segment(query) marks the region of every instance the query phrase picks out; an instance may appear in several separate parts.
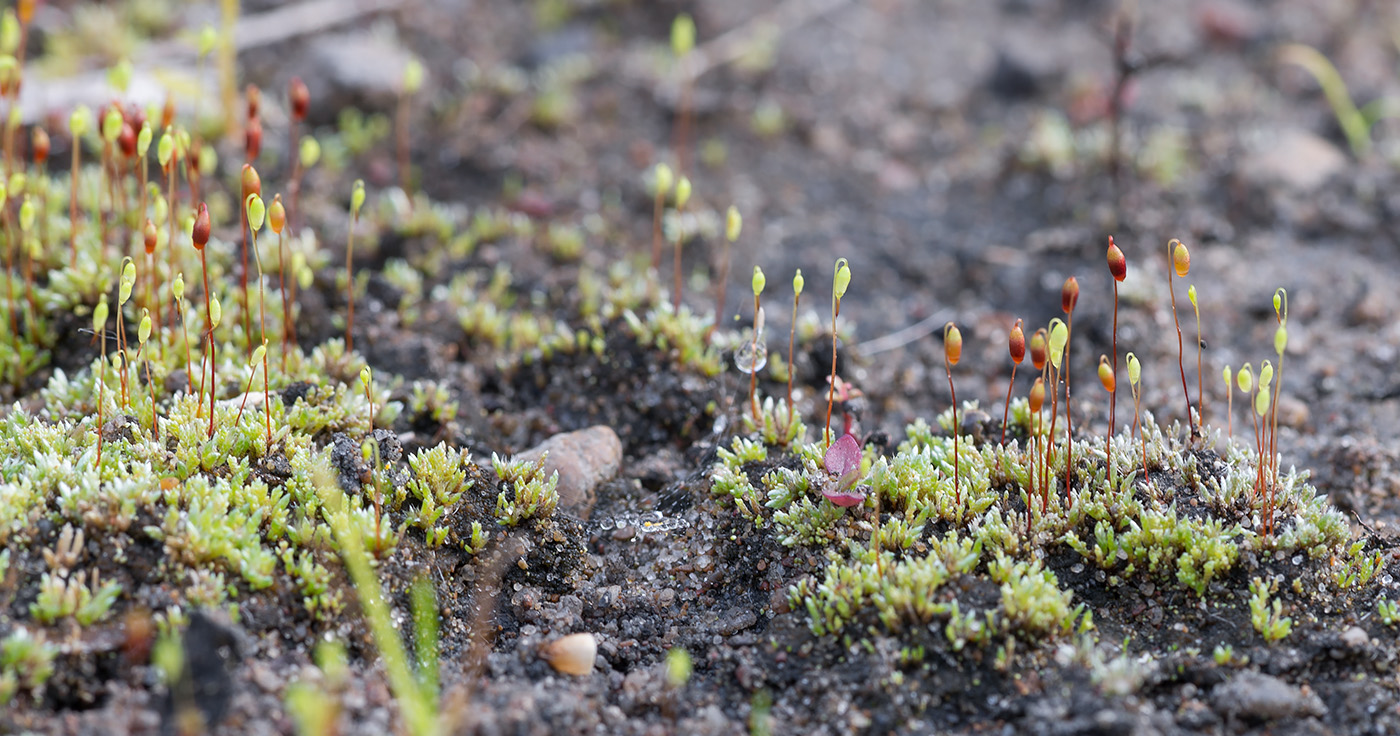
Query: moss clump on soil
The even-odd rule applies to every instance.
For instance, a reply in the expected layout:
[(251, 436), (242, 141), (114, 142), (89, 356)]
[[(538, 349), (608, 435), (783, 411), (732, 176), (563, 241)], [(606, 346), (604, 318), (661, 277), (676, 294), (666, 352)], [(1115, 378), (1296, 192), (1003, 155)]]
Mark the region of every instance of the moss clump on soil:
[[(791, 607), (806, 611), (813, 633), (861, 636), (878, 628), (891, 632), (938, 622), (955, 648), (1013, 635), (1035, 643), (1092, 627), (1092, 609), (1069, 605), (1076, 592), (1043, 566), (1072, 552), (1108, 588), (1146, 583), (1182, 589), (1209, 606), (1230, 600), (1225, 591), (1243, 580), (1236, 570), (1241, 561), (1306, 555), (1308, 569), (1327, 585), (1313, 593), (1340, 592), (1371, 580), (1379, 559), (1353, 540), (1344, 516), (1320, 499), (1301, 473), (1291, 472), (1277, 480), (1275, 510), (1280, 520), (1271, 536), (1261, 533), (1264, 500), (1253, 493), (1258, 458), (1251, 450), (1220, 440), (1191, 443), (1174, 430), (1165, 432), (1149, 417), (1143, 429), (1147, 435), (1148, 477), (1143, 481), (1134, 437), (1127, 432), (1115, 437), (1114, 482), (1107, 481), (1102, 438), (1075, 439), (1074, 489), (1068, 498), (1057, 489), (1042, 511), (1040, 499), (1028, 491), (1038, 458), (1021, 449), (1031, 437), (1046, 437), (1023, 399), (1012, 405), (1011, 438), (1005, 446), (965, 433), (961, 463), (962, 499), (952, 491), (953, 440), (919, 421), (908, 428), (906, 440), (888, 457), (868, 448), (857, 486), (868, 494), (864, 503), (846, 510), (824, 500), (821, 489), (835, 481), (820, 463), (826, 448), (821, 442), (802, 443), (774, 457), (761, 441), (737, 438), (711, 470), (711, 489), (759, 527), (771, 525), (783, 546), (813, 548), (826, 556), (824, 573), (800, 580), (788, 591)], [(989, 583), (1001, 587), (997, 605), (979, 611), (968, 601)], [(1050, 477), (1065, 477), (1064, 435), (1050, 457)], [(873, 516), (877, 498), (882, 515), (877, 536)], [(951, 411), (938, 418), (945, 432), (951, 425)], [(980, 622), (969, 635), (968, 617)]]

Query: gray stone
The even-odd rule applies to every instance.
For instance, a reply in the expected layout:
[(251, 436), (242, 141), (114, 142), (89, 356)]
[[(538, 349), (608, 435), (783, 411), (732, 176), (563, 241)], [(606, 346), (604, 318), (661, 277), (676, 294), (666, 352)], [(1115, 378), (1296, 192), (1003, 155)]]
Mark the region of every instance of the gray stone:
[(1366, 646), (1369, 642), (1369, 636), (1365, 630), (1357, 626), (1352, 626), (1343, 632), (1340, 637), (1343, 644), (1353, 649), (1360, 649)]
[(1326, 708), (1316, 694), (1293, 686), (1274, 676), (1252, 672), (1244, 672), (1215, 689), (1213, 703), (1216, 710), (1229, 717), (1241, 717), (1260, 721), (1311, 716), (1320, 716), (1326, 713)]
[(533, 461), (548, 453), (543, 469), (546, 473), (559, 472), (558, 492), (560, 508), (587, 520), (595, 501), (597, 486), (613, 478), (618, 470), (622, 455), (622, 444), (616, 432), (608, 426), (598, 425), (584, 429), (556, 435), (516, 457)]
[(1334, 175), (1346, 169), (1348, 162), (1346, 155), (1330, 142), (1312, 133), (1297, 128), (1278, 132), (1245, 158), (1240, 168), (1240, 175), (1246, 183), (1258, 186), (1281, 185), (1289, 189), (1301, 192), (1314, 191)]
[(309, 70), (303, 74), (312, 96), (312, 111), (327, 111), (355, 107), (367, 111), (384, 111), (392, 109), (398, 98), (404, 70), (412, 55), (389, 33), (355, 32), (351, 33), (318, 36), (311, 40), (308, 48)]

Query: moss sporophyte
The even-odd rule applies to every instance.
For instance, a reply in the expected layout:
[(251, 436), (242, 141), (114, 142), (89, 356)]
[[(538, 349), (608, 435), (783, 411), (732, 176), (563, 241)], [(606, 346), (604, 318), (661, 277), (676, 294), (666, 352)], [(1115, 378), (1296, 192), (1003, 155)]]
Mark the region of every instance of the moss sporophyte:
[[(766, 445), (779, 446), (767, 434), (735, 439), (712, 470), (713, 493), (732, 500), (741, 516), (762, 527), (772, 523), (783, 545), (825, 547), (829, 558), (824, 572), (798, 581), (789, 591), (793, 605), (807, 611), (814, 633), (835, 633), (870, 611), (890, 630), (944, 615), (950, 642), (985, 641), (986, 632), (1026, 631), (1025, 610), (1056, 602), (1056, 625), (1038, 629), (1043, 634), (1091, 627), (1086, 608), (1069, 606), (1070, 593), (1018, 555), (1039, 556), (1066, 548), (1100, 569), (1110, 586), (1140, 577), (1171, 582), (1200, 597), (1239, 564), (1243, 551), (1299, 550), (1313, 556), (1348, 538), (1344, 523), (1297, 474), (1280, 477), (1274, 446), (1274, 363), (1264, 360), (1257, 382), (1249, 365), (1229, 375), (1249, 397), (1257, 434), (1253, 452), (1232, 443), (1219, 451), (1199, 423), (1200, 408), (1188, 404), (1193, 430), (1163, 429), (1142, 406), (1142, 365), (1135, 353), (1127, 352), (1127, 373), (1134, 400), (1133, 425), (1118, 438), (1131, 451), (1115, 452), (1115, 436), (1075, 437), (1066, 385), (1064, 430), (1058, 428), (1061, 380), (1065, 382), (1078, 285), (1072, 277), (1061, 291), (1063, 315), (1034, 332), (1028, 346), (1018, 321), (1007, 342), (1015, 369), (1028, 350), (1039, 372), (1028, 399), (1008, 402), (999, 441), (965, 436), (961, 415), (976, 404), (957, 402), (952, 372), (963, 352), (962, 334), (952, 322), (944, 326), (944, 360), (952, 405), (938, 419), (943, 436), (921, 421), (907, 427), (907, 440), (887, 456), (846, 430), (832, 440), (828, 428), (817, 443), (793, 442), (789, 461), (770, 459)], [(992, 556), (1004, 594), (1002, 607), (969, 629), (955, 596), (934, 590)], [(1108, 397), (1106, 416), (1111, 416), (1118, 372), (1107, 354), (1099, 356), (1097, 376)], [(1337, 585), (1368, 578), (1369, 556), (1339, 552), (1352, 561)], [(1274, 351), (1281, 356), (1286, 344), (1286, 296), (1279, 291)], [(833, 320), (850, 277), (847, 265), (838, 261), (833, 288)], [(1126, 274), (1126, 258), (1111, 240), (1107, 260), (1116, 285)], [(948, 537), (934, 549), (921, 533), (930, 522), (944, 522)], [(1019, 598), (1033, 579), (1050, 582), (1038, 604)], [(1274, 607), (1261, 614), (1271, 637), (1286, 629)], [(1181, 513), (1177, 504), (1189, 496), (1208, 510), (1203, 518)], [(1173, 242), (1173, 273), (1181, 274), (1186, 253)], [(832, 373), (827, 406), (847, 385)], [(913, 600), (943, 600), (926, 611), (901, 607)], [(873, 506), (870, 517), (847, 510)], [(1049, 398), (1049, 422), (1041, 413)], [(1293, 511), (1282, 511), (1284, 495)]]

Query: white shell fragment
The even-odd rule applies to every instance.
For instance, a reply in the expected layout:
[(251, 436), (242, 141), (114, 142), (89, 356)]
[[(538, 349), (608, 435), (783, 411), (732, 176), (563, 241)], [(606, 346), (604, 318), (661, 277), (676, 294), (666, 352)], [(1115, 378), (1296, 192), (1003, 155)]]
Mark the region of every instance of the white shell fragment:
[(555, 670), (565, 674), (580, 676), (588, 675), (592, 672), (597, 652), (597, 641), (592, 633), (577, 633), (562, 637), (544, 646), (542, 650), (542, 656)]

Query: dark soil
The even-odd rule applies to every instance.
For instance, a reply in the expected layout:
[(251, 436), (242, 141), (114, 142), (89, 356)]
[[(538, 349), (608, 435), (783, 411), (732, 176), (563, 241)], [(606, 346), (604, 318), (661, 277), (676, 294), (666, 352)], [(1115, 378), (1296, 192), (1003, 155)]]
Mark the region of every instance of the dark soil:
[[(843, 373), (866, 394), (861, 428), (899, 438), (906, 422), (947, 408), (941, 342), (932, 334), (895, 346), (876, 339), (916, 323), (957, 318), (966, 340), (958, 396), (998, 408), (1010, 373), (1004, 335), (1016, 316), (1035, 326), (1058, 314), (1060, 283), (1075, 274), (1082, 285), (1071, 358), (1078, 432), (1106, 429), (1102, 395), (1092, 378), (1098, 354), (1111, 352), (1112, 283), (1102, 255), (1112, 233), (1139, 279), (1125, 284), (1118, 338), (1144, 361), (1145, 405), (1167, 420), (1183, 418), (1162, 247), (1173, 236), (1190, 243), (1202, 308), (1207, 419), (1226, 423), (1220, 367), (1272, 356), (1272, 290), (1287, 287), (1292, 307), (1280, 447), (1286, 465), (1304, 467), (1386, 561), (1378, 583), (1345, 595), (1290, 596), (1294, 633), (1270, 646), (1253, 630), (1244, 591), (1251, 576), (1299, 574), (1291, 559), (1246, 559), (1204, 599), (1149, 579), (1112, 587), (1074, 552), (1055, 553), (1046, 564), (1092, 610), (1099, 637), (1141, 665), (1125, 681), (1097, 680), (1072, 643), (1017, 642), (1013, 668), (998, 666), (995, 648), (954, 651), (938, 625), (897, 636), (815, 637), (787, 600), (787, 587), (825, 567), (821, 550), (787, 547), (710, 497), (703, 473), (730, 435), (746, 389), (734, 371), (710, 380), (680, 369), (611, 324), (602, 358), (588, 351), (505, 369), (461, 332), (448, 306), (432, 304), (414, 328), (399, 324), (392, 287), (371, 280), (371, 305), (357, 305), (357, 341), (378, 373), (445, 383), (461, 410), (450, 423), (405, 414), (394, 429), (406, 453), (445, 440), (484, 456), (522, 451), (559, 432), (606, 423), (625, 445), (620, 476), (601, 486), (588, 519), (562, 514), (540, 528), (500, 534), (498, 552), (475, 559), (451, 545), (433, 551), (411, 533), (379, 571), (402, 612), (411, 580), (429, 574), (442, 601), (445, 702), (463, 734), (956, 733), (1400, 733), (1396, 634), (1376, 617), (1376, 598), (1396, 598), (1400, 568), (1400, 395), (1392, 369), (1400, 344), (1393, 317), (1400, 309), (1400, 184), (1394, 123), (1375, 128), (1381, 156), (1355, 161), (1314, 83), (1274, 55), (1285, 40), (1314, 45), (1335, 61), (1360, 101), (1400, 93), (1393, 32), (1400, 16), (1388, 3), (1218, 0), (1141, 3), (1133, 50), (1153, 63), (1135, 77), (1123, 122), (1127, 154), (1137, 158), (1114, 184), (1104, 159), (1085, 154), (1055, 172), (1024, 157), (1041, 115), (1060, 111), (1083, 136), (1103, 131), (1115, 4), (1096, 0), (848, 2), (782, 35), (770, 70), (716, 69), (698, 80), (690, 149), (722, 144), (725, 162), (692, 167), (697, 200), (720, 211), (732, 201), (746, 213), (725, 314), (747, 313), (748, 273), (761, 264), (775, 285), (802, 266), (817, 313), (823, 313), (826, 265), (844, 255), (855, 275), (841, 314), (859, 338), (843, 349)], [(424, 58), (430, 75), (411, 149), (429, 196), (475, 209), (500, 204), (507, 179), (524, 183), (512, 206), (558, 222), (601, 213), (616, 236), (590, 240), (585, 261), (600, 266), (650, 245), (650, 210), (640, 172), (670, 144), (675, 109), (645, 63), (680, 10), (695, 14), (703, 44), (780, 2), (567, 2), (569, 20), (542, 30), (525, 2), (415, 2), (383, 17), (401, 44)], [(385, 733), (396, 719), (390, 694), (358, 616), (323, 624), (308, 616), (293, 585), (281, 581), (268, 591), (240, 590), (240, 623), (195, 616), (185, 638), (194, 680), (161, 691), (126, 623), (89, 627), (61, 656), (41, 702), (0, 715), (0, 732), (158, 733), (187, 697), (226, 734), (292, 732), (281, 698), (288, 682), (307, 677), (315, 640), (333, 636), (349, 645), (353, 675), (338, 689), (341, 733)], [(575, 89), (576, 111), (559, 127), (539, 127), (519, 113), (529, 101), (464, 87), (452, 70), (513, 64), (527, 69), (580, 50), (595, 72)], [(542, 308), (568, 315), (577, 266), (554, 263), (524, 242), (483, 246), (428, 281), (508, 263), (518, 287), (542, 294)], [(103, 578), (121, 581), (135, 608), (167, 606), (170, 594), (157, 583), (163, 548), (134, 530), (159, 520), (140, 520), (103, 543), (125, 554), (120, 565), (94, 547)], [(1259, 176), (1261, 161), (1304, 154), (1267, 143), (1287, 130), (1311, 134), (1347, 158), (1328, 179), (1307, 183)], [(599, 667), (582, 679), (558, 675), (538, 655), (544, 642), (584, 630), (599, 637)], [(278, 90), (312, 66), (300, 40), (244, 59), (253, 82)], [(795, 374), (809, 423), (822, 423), (826, 344), (819, 339), (800, 351)], [(331, 336), (340, 297), (326, 278), (304, 297), (303, 343)], [(1181, 136), (1181, 173), (1169, 184), (1145, 172), (1146, 141), (1168, 133)], [(354, 164), (373, 190), (394, 184), (389, 144)], [(312, 179), (308, 213), (342, 206), (345, 180)], [(674, 647), (690, 652), (695, 674), (681, 687), (666, 683), (664, 659)], [(1298, 688), (1295, 701), (1278, 704), (1244, 672), (1261, 672)], [(685, 265), (713, 273), (721, 257), (719, 240), (690, 247)], [(12, 568), (37, 580), (56, 529)], [(385, 237), (366, 270), (425, 246)], [(754, 129), (755, 109), (780, 105), (786, 125), (765, 137)], [(479, 512), (495, 501), (494, 481), (481, 477), (469, 501)], [(996, 597), (984, 579), (966, 576), (958, 597)], [(37, 590), (24, 585), (4, 606), (21, 618)], [(790, 310), (779, 298), (767, 306), (769, 325), (787, 325)], [(58, 349), (82, 366), (87, 344)], [(1224, 665), (1210, 656), (1219, 644), (1234, 648)], [(709, 309), (709, 294), (687, 293), (691, 304)]]

